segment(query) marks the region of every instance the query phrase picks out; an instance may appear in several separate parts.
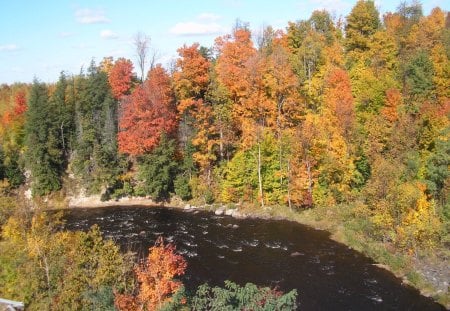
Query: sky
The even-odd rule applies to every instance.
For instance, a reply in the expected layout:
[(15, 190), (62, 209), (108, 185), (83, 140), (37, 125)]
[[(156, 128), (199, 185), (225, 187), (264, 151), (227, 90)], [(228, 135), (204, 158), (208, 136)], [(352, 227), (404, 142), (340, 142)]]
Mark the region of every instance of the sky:
[[(57, 80), (61, 71), (71, 74), (78, 74), (82, 68), (87, 68), (93, 58), (98, 64), (105, 56), (124, 57), (136, 62), (133, 39), (139, 31), (151, 37), (151, 49), (157, 53), (157, 61), (166, 66), (177, 57), (177, 49), (185, 44), (190, 45), (197, 42), (206, 47), (213, 46), (215, 38), (230, 32), (237, 19), (247, 22), (255, 35), (265, 26), (270, 25), (276, 29), (285, 29), (289, 21), (296, 21), (308, 18), (315, 9), (326, 9), (335, 17), (348, 15), (357, 0), (210, 0), (206, 1), (194, 0), (105, 0), (101, 1), (87, 0), (52, 1), (48, 0), (33, 1), (27, 0), (0, 0), (2, 9), (0, 13), (0, 83), (32, 82), (34, 78), (50, 83)], [(446, 11), (450, 11), (450, 0), (422, 0), (424, 14), (428, 14), (437, 5)], [(395, 10), (400, 1), (376, 0), (375, 3), (381, 14)]]

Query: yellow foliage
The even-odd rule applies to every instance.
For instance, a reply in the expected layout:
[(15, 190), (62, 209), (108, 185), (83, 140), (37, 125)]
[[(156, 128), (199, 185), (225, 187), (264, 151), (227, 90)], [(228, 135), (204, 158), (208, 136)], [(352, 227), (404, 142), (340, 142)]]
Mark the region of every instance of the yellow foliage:
[(410, 209), (405, 213), (401, 223), (397, 228), (397, 233), (396, 242), (401, 246), (410, 250), (413, 250), (419, 246), (428, 247), (434, 246), (438, 240), (442, 225), (435, 211), (435, 202), (432, 200), (428, 200), (427, 196), (425, 192), (426, 186), (418, 182), (417, 187), (420, 192), (420, 196), (416, 201), (414, 207)]

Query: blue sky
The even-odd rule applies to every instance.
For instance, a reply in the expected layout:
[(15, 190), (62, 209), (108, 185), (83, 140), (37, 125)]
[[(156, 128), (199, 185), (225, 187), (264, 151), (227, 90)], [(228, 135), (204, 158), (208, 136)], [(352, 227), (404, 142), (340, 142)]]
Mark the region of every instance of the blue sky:
[[(79, 73), (82, 67), (86, 68), (93, 57), (98, 63), (104, 56), (125, 57), (135, 61), (133, 37), (139, 30), (151, 37), (151, 45), (159, 57), (158, 61), (167, 66), (177, 55), (176, 50), (185, 43), (189, 45), (196, 42), (208, 47), (212, 46), (216, 37), (228, 33), (237, 18), (250, 23), (250, 27), (255, 34), (265, 25), (271, 25), (275, 28), (285, 29), (287, 22), (308, 18), (314, 9), (328, 9), (335, 17), (345, 16), (349, 13), (356, 0), (213, 0), (206, 1), (194, 0), (135, 0), (121, 1), (117, 0), (103, 1), (83, 0), (59, 1), (0, 0), (2, 9), (0, 15), (0, 83), (31, 82), (35, 76), (44, 82), (55, 82), (62, 70), (71, 73)], [(447, 11), (450, 9), (450, 1), (441, 0), (422, 1), (425, 15), (429, 13), (432, 8), (438, 6)], [(400, 1), (379, 0), (375, 1), (380, 12), (394, 11)]]

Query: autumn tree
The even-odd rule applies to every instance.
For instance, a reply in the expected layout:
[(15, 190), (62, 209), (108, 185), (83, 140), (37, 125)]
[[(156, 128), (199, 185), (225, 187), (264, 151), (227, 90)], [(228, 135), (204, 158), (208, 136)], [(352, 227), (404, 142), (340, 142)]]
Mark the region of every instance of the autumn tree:
[[(200, 172), (203, 176), (207, 184), (210, 184), (212, 164), (216, 157), (214, 153), (213, 148), (216, 142), (213, 138), (215, 131), (213, 123), (213, 116), (211, 104), (204, 100), (208, 85), (210, 80), (209, 77), (210, 61), (202, 55), (198, 44), (194, 44), (190, 47), (184, 46), (178, 50), (180, 58), (177, 60), (176, 69), (173, 76), (175, 89), (178, 101), (177, 109), (181, 121), (180, 128), (181, 140), (185, 150), (189, 139), (197, 150), (192, 156), (200, 168)], [(190, 128), (193, 133), (189, 136)]]
[(359, 0), (355, 5), (347, 18), (347, 24), (345, 28), (346, 36), (346, 42), (345, 44), (348, 52), (354, 51), (357, 52), (363, 52), (369, 49), (369, 44), (376, 31), (380, 28), (381, 24), (379, 17), (379, 13), (375, 6), (374, 0)]
[(217, 60), (216, 69), (218, 79), (220, 83), (226, 86), (234, 103), (238, 103), (240, 97), (246, 96), (249, 87), (248, 82), (248, 75), (246, 67), (246, 62), (252, 57), (256, 55), (256, 51), (251, 40), (251, 34), (249, 30), (244, 28), (236, 28), (232, 36), (229, 35), (216, 39), (216, 49), (219, 51), (220, 55)]
[(165, 133), (170, 136), (176, 128), (176, 116), (174, 102), (174, 97), (171, 88), (169, 76), (161, 66), (157, 66), (149, 72), (148, 78), (143, 85), (136, 87), (131, 96), (122, 104), (119, 122), (119, 132), (117, 137), (120, 152), (134, 156), (144, 154), (151, 151), (157, 146), (162, 133)]
[(130, 90), (133, 76), (133, 65), (131, 61), (127, 59), (123, 58), (119, 58), (110, 69), (108, 72), (108, 79), (113, 95), (116, 99), (120, 99), (123, 96), (128, 94)]
[(326, 85), (324, 94), (325, 106), (331, 113), (334, 117), (337, 126), (345, 137), (349, 139), (353, 129), (355, 116), (354, 103), (351, 88), (350, 79), (346, 71), (335, 67), (329, 74), (326, 80)]
[[(187, 264), (184, 258), (180, 255), (176, 254), (174, 244), (164, 244), (164, 239), (161, 237), (156, 241), (154, 246), (149, 249), (149, 254), (146, 260), (139, 264), (135, 269), (136, 276), (139, 283), (138, 294), (134, 296), (123, 294), (116, 294), (115, 301), (116, 307), (120, 310), (136, 310), (144, 308), (147, 310), (158, 310), (171, 300), (173, 295), (182, 287), (182, 283), (174, 278), (184, 274)], [(136, 306), (136, 309), (129, 306)]]

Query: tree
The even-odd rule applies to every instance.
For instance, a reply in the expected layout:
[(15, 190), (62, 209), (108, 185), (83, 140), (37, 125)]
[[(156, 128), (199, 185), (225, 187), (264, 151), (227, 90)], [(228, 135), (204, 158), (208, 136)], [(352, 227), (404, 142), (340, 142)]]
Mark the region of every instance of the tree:
[(118, 104), (112, 95), (108, 80), (107, 74), (100, 70), (93, 61), (88, 69), (88, 76), (81, 76), (77, 82), (75, 93), (76, 110), (75, 114), (76, 136), (74, 159), (72, 163), (74, 173), (83, 180), (83, 186), (91, 193), (98, 193), (103, 188), (108, 187), (114, 184), (119, 170), (117, 148), (117, 130), (118, 126), (117, 122)]
[(133, 66), (131, 61), (127, 59), (123, 58), (119, 58), (110, 69), (108, 73), (108, 80), (114, 97), (118, 100), (123, 96), (128, 94), (130, 90), (133, 76)]
[(374, 0), (359, 0), (352, 9), (351, 13), (347, 17), (347, 24), (345, 28), (346, 34), (345, 46), (348, 52), (354, 51), (357, 52), (363, 52), (368, 50), (372, 37), (379, 28), (380, 28), (381, 24), (379, 17), (379, 13), (375, 6)]
[(27, 122), (25, 128), (27, 150), (25, 155), (27, 166), (31, 171), (33, 194), (39, 196), (44, 195), (56, 190), (59, 190), (61, 186), (61, 178), (62, 162), (61, 157), (62, 153), (59, 144), (59, 127), (56, 121), (57, 116), (55, 109), (51, 106), (46, 85), (36, 80), (35, 80), (31, 89), (27, 115)]
[(215, 69), (220, 83), (226, 86), (234, 103), (237, 103), (240, 97), (245, 96), (248, 89), (248, 79), (247, 69), (244, 67), (247, 61), (256, 54), (256, 50), (253, 46), (251, 39), (251, 33), (246, 29), (239, 28), (234, 31), (233, 36), (226, 36), (216, 39), (216, 49), (220, 52)]
[(354, 104), (349, 77), (346, 71), (335, 67), (329, 74), (326, 80), (324, 93), (325, 107), (329, 109), (334, 116), (338, 127), (343, 135), (344, 135), (348, 140), (352, 132), (355, 118)]
[(146, 64), (148, 61), (148, 56), (150, 56), (150, 72), (154, 68), (156, 57), (156, 52), (154, 52), (150, 55), (148, 55), (151, 38), (142, 32), (138, 32), (134, 38), (134, 42), (138, 64), (140, 71), (140, 79), (142, 84), (145, 78), (144, 76)]
[(138, 194), (151, 195), (156, 200), (168, 199), (170, 191), (173, 191), (173, 182), (177, 172), (178, 164), (175, 159), (175, 141), (168, 138), (166, 134), (162, 133), (157, 146), (150, 152), (138, 157), (138, 178), (141, 182), (137, 190)]
[(406, 76), (406, 85), (407, 91), (413, 101), (427, 96), (434, 86), (433, 83), (433, 65), (429, 58), (427, 52), (423, 51), (419, 51), (409, 63), (407, 66), (405, 74)]
[(252, 310), (256, 311), (271, 310), (287, 311), (297, 309), (297, 292), (295, 289), (285, 294), (279, 291), (267, 287), (261, 288), (253, 284), (249, 283), (242, 287), (230, 281), (225, 281), (225, 288), (211, 287), (206, 284), (200, 286), (197, 291), (192, 303), (192, 311), (220, 310)]
[(144, 84), (137, 87), (133, 92), (130, 98), (124, 101), (121, 108), (119, 123), (118, 143), (120, 152), (135, 156), (144, 154), (153, 150), (158, 144), (162, 133), (166, 133), (169, 136), (175, 132), (177, 124), (174, 101), (174, 97), (171, 88), (169, 76), (161, 66), (157, 66), (150, 71), (148, 77)]
[(135, 271), (139, 284), (138, 294), (135, 296), (116, 294), (115, 301), (116, 307), (120, 310), (136, 310), (144, 308), (147, 310), (160, 310), (162, 306), (170, 301), (175, 293), (181, 289), (182, 283), (174, 278), (180, 276), (182, 276), (185, 272), (187, 264), (185, 260), (182, 256), (175, 253), (175, 246), (172, 244), (164, 244), (163, 238), (159, 236), (154, 246), (149, 249), (149, 254), (146, 260), (136, 267)]
[[(194, 159), (199, 166), (200, 172), (209, 187), (211, 179), (212, 162), (216, 159), (213, 149), (217, 142), (213, 137), (216, 131), (214, 127), (212, 109), (209, 103), (204, 100), (208, 85), (210, 80), (209, 76), (210, 62), (202, 54), (197, 43), (189, 47), (184, 46), (178, 50), (179, 56), (176, 66), (177, 70), (173, 76), (178, 103), (177, 108), (181, 122), (180, 128), (183, 132), (180, 137), (185, 147), (190, 139), (197, 150), (193, 155)], [(192, 135), (188, 135), (189, 128), (193, 129)]]

